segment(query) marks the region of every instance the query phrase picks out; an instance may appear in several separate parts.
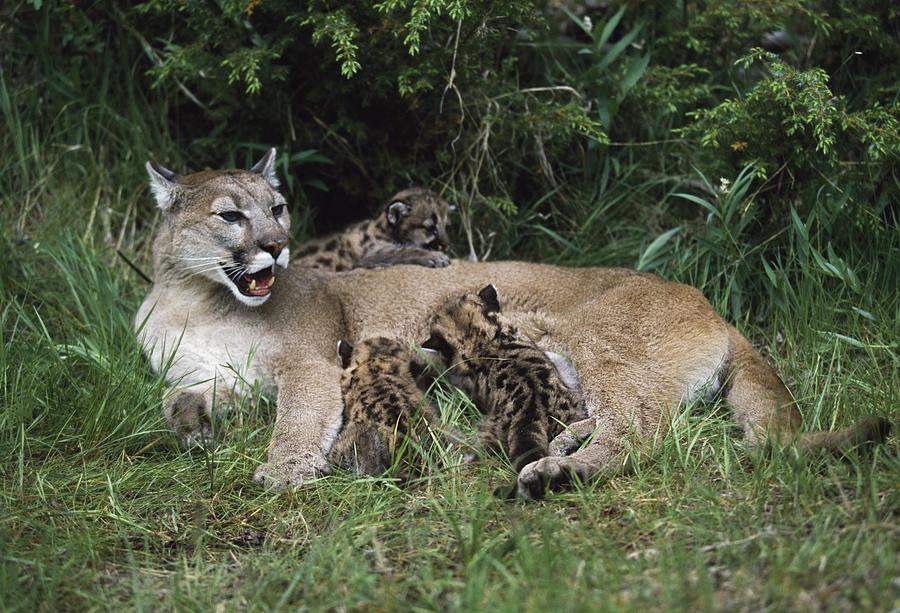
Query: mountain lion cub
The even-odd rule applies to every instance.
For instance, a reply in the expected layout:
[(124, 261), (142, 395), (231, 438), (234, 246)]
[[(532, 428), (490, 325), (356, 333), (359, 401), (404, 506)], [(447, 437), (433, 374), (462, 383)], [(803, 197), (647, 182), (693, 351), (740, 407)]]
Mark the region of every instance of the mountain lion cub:
[(451, 260), (442, 252), (448, 247), (447, 227), (449, 215), (455, 208), (426, 188), (414, 187), (397, 193), (374, 219), (358, 222), (340, 232), (304, 243), (298, 249), (297, 255), (300, 265), (337, 271), (344, 271), (356, 268), (378, 268), (404, 264), (410, 264), (436, 268), (448, 266)]
[(430, 324), (430, 337), (422, 347), (438, 351), (451, 372), (451, 380), (458, 383), (485, 415), (479, 427), (481, 443), (490, 446), (498, 445), (508, 454), (517, 471), (530, 462), (548, 455), (548, 445), (568, 424), (585, 419), (587, 414), (583, 397), (567, 385), (551, 358), (518, 331), (501, 313), (496, 286), (488, 285), (475, 294), (471, 293), (450, 300), (437, 311)]
[[(361, 341), (354, 346), (342, 339), (338, 344), (338, 351), (344, 370), (341, 377), (341, 386), (343, 398), (343, 424), (329, 455), (332, 462), (345, 468), (352, 468), (363, 474), (379, 474), (390, 466), (404, 440), (422, 448), (428, 448), (438, 422), (437, 412), (417, 385), (417, 379), (425, 367), (406, 343), (384, 337), (375, 337)], [(416, 449), (409, 449), (408, 453), (415, 453)]]

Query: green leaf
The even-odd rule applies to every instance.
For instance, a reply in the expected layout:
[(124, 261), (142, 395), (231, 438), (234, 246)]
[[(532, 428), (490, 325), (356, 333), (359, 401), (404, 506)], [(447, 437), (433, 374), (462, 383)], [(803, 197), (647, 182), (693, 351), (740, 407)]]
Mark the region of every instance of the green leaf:
[(807, 227), (800, 218), (795, 208), (792, 206), (790, 209), (790, 213), (792, 221), (792, 225), (800, 241), (800, 246), (803, 251), (807, 251), (809, 247), (809, 237)]
[(674, 193), (673, 196), (695, 203), (707, 210), (714, 216), (717, 218), (721, 218), (721, 214), (718, 208), (713, 204), (708, 201), (693, 195), (685, 193)]
[(649, 63), (651, 54), (648, 52), (642, 56), (634, 58), (629, 64), (625, 74), (619, 83), (619, 89), (618, 98), (621, 101), (640, 79), (645, 72)]
[(333, 164), (334, 162), (329, 158), (323, 155), (314, 149), (308, 149), (292, 154), (289, 159), (292, 164), (313, 163), (320, 163)]
[(545, 234), (557, 242), (563, 245), (569, 249), (577, 253), (583, 251), (573, 243), (560, 235), (555, 231), (540, 224), (533, 224), (532, 227), (537, 230)]
[(771, 287), (775, 288), (779, 286), (778, 279), (774, 270), (770, 264), (764, 259), (766, 258), (761, 258), (761, 262), (763, 266), (766, 275), (771, 285)]
[(654, 259), (670, 239), (674, 236), (681, 230), (681, 225), (667, 231), (661, 234), (654, 239), (640, 255), (636, 264), (635, 268), (640, 271), (651, 270), (656, 267), (656, 263)]
[(627, 34), (614, 45), (609, 50), (598, 65), (598, 69), (602, 69), (607, 67), (615, 61), (627, 47), (637, 36), (642, 28), (641, 26), (638, 26)]
[(567, 7), (563, 6), (560, 7), (567, 17), (589, 36), (594, 36), (590, 28), (588, 28), (583, 18), (579, 17), (570, 11)]
[(600, 50), (606, 43), (616, 27), (624, 15), (626, 8), (627, 7), (623, 5), (617, 12), (605, 25), (599, 38), (595, 40), (595, 47)]

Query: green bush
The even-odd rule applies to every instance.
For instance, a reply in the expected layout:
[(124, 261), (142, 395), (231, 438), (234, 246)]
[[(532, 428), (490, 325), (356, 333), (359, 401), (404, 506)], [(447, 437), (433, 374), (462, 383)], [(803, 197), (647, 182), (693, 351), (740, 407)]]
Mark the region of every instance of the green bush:
[[(678, 227), (670, 245), (691, 235), (717, 242), (696, 219), (707, 212), (677, 192), (712, 202), (719, 177), (734, 179), (749, 165), (755, 170), (742, 207), (750, 214), (742, 234), (759, 245), (765, 262), (780, 259), (791, 246), (792, 210), (815, 224), (824, 242), (843, 255), (857, 230), (887, 235), (895, 228), (898, 193), (898, 88), (892, 65), (900, 55), (894, 7), (866, 0), (844, 3), (783, 0), (588, 5), (575, 3), (392, 0), (368, 5), (267, 0), (109, 2), (92, 5), (57, 0), (4, 7), (0, 101), (8, 127), (1, 174), (11, 187), (5, 200), (23, 232), (29, 224), (13, 204), (23, 196), (30, 214), (48, 214), (52, 205), (33, 206), (28, 186), (38, 184), (43, 194), (81, 181), (113, 205), (82, 216), (80, 232), (101, 230), (118, 244), (152, 222), (152, 209), (136, 205), (142, 194), (116, 191), (143, 184), (139, 162), (153, 156), (181, 169), (247, 164), (269, 144), (279, 146), (286, 192), (299, 209), (298, 237), (364, 215), (390, 192), (413, 183), (430, 183), (462, 206), (456, 252), (480, 257), (526, 256), (569, 262), (635, 264), (653, 239)], [(759, 264), (747, 278), (769, 283)], [(63, 210), (51, 217), (70, 222), (79, 215)], [(779, 56), (756, 48), (779, 46)]]
[(801, 70), (789, 66), (770, 53), (757, 49), (736, 63), (747, 71), (756, 61), (763, 61), (769, 76), (753, 84), (741, 97), (724, 101), (712, 109), (702, 109), (688, 113), (694, 120), (682, 133), (699, 141), (701, 145), (712, 149), (723, 159), (730, 159), (739, 165), (754, 164), (761, 179), (783, 170), (791, 179), (781, 184), (792, 187), (822, 177), (836, 177), (841, 171), (842, 163), (865, 164), (897, 161), (900, 157), (900, 102), (885, 108), (876, 102), (864, 110), (849, 112), (844, 98), (832, 94), (827, 73), (820, 68)]

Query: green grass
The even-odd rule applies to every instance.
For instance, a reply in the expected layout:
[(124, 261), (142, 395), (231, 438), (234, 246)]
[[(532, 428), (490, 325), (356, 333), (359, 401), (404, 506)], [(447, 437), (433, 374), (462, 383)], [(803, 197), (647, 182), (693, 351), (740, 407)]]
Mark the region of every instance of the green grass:
[[(19, 245), (7, 238), (2, 250), (2, 412), (0, 416), (0, 591), (5, 609), (263, 609), (445, 609), (566, 610), (729, 608), (839, 608), (890, 609), (900, 597), (897, 574), (900, 461), (896, 439), (866, 456), (796, 458), (792, 451), (760, 458), (741, 444), (723, 406), (695, 406), (679, 415), (672, 433), (628, 475), (529, 505), (492, 498), (492, 488), (513, 476), (499, 458), (461, 469), (450, 466), (402, 488), (389, 479), (337, 474), (296, 492), (270, 494), (251, 482), (253, 470), (264, 458), (274, 410), (265, 400), (249, 402), (228, 417), (223, 441), (207, 452), (181, 452), (158, 410), (162, 382), (149, 371), (131, 334), (130, 319), (145, 288), (125, 265), (78, 235), (55, 230), (57, 237)], [(812, 276), (801, 302), (814, 305), (805, 319), (787, 320), (759, 335), (803, 404), (807, 428), (842, 426), (865, 412), (897, 417), (898, 392), (896, 296), (875, 286), (868, 317), (848, 316), (840, 292), (829, 291), (828, 278)]]
[[(117, 247), (148, 268), (150, 238), (157, 222), (141, 166), (148, 151), (179, 155), (166, 133), (154, 133), (160, 106), (133, 90), (124, 106), (103, 101), (69, 108), (51, 121), (41, 115), (30, 87), (11, 88), (0, 72), (0, 210), (4, 220), (0, 246), (0, 610), (466, 610), (819, 610), (885, 610), (900, 607), (900, 448), (896, 434), (869, 454), (798, 457), (793, 450), (761, 456), (743, 445), (721, 404), (691, 406), (676, 417), (672, 433), (637, 461), (633, 473), (530, 504), (497, 500), (491, 491), (513, 477), (508, 465), (496, 458), (459, 468), (446, 461), (424, 478), (402, 487), (390, 479), (337, 474), (297, 491), (272, 494), (252, 482), (253, 469), (264, 460), (275, 409), (265, 398), (247, 399), (225, 419), (223, 438), (212, 448), (191, 453), (180, 450), (160, 414), (161, 377), (151, 373), (133, 337), (131, 319), (147, 286), (114, 254)], [(699, 215), (683, 217), (682, 230), (659, 240), (679, 203), (677, 180), (661, 195), (654, 187), (668, 180), (633, 163), (590, 186), (567, 186), (585, 200), (580, 215), (554, 224), (537, 214), (540, 197), (502, 228), (495, 253), (569, 264), (636, 265), (700, 286), (713, 304), (749, 334), (777, 366), (801, 403), (806, 429), (841, 427), (863, 414), (879, 414), (899, 424), (900, 240), (891, 226), (869, 220), (793, 219), (779, 238), (783, 248), (769, 253), (742, 221), (747, 211), (736, 190), (690, 204)], [(457, 396), (440, 395), (441, 408), (471, 429)], [(96, 67), (105, 83), (117, 75), (110, 65)]]

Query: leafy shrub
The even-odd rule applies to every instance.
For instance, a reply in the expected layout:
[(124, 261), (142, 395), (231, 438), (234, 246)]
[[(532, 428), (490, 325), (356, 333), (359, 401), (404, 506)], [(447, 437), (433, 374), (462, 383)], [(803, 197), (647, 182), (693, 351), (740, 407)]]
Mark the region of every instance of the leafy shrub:
[(703, 146), (714, 148), (721, 155), (731, 155), (740, 165), (755, 164), (760, 175), (764, 177), (785, 166), (790, 175), (808, 175), (817, 172), (832, 173), (845, 156), (873, 161), (900, 156), (900, 103), (885, 109), (876, 103), (863, 111), (849, 112), (843, 99), (833, 94), (828, 85), (828, 76), (823, 69), (815, 68), (802, 71), (789, 66), (770, 53), (757, 48), (751, 54), (739, 60), (737, 64), (747, 70), (756, 61), (764, 61), (771, 76), (756, 83), (741, 97), (724, 101), (712, 109), (695, 111), (688, 114), (696, 120), (682, 132), (688, 136), (697, 137)]
[[(828, 0), (714, 0), (702, 3), (578, 3), (385, 0), (376, 4), (232, 0), (214, 3), (148, 0), (136, 6), (121, 0), (91, 4), (54, 0), (0, 8), (0, 106), (8, 130), (0, 136), (5, 155), (0, 174), (8, 188), (2, 205), (18, 219), (17, 231), (26, 231), (37, 213), (119, 245), (154, 221), (152, 208), (143, 207), (141, 161), (152, 155), (180, 169), (247, 164), (267, 145), (278, 145), (286, 190), (299, 209), (301, 237), (314, 225), (321, 231), (365, 214), (388, 193), (412, 183), (430, 183), (462, 206), (458, 254), (529, 257), (565, 262), (638, 265), (674, 275), (688, 274), (680, 250), (716, 244), (714, 268), (739, 255), (727, 234), (736, 232), (755, 249), (745, 276), (734, 278), (749, 305), (768, 281), (761, 262), (778, 262), (796, 245), (792, 212), (816, 229), (818, 250), (850, 263), (854, 233), (890, 234), (898, 199), (898, 87), (892, 67), (900, 57), (894, 6), (867, 0), (839, 3)], [(717, 177), (743, 177), (751, 187), (736, 206), (747, 216), (697, 220), (709, 211), (681, 193), (721, 206)], [(67, 210), (46, 194), (70, 194), (72, 184), (98, 195), (86, 211)], [(779, 56), (753, 48), (779, 46)], [(696, 282), (716, 284), (711, 277), (696, 276)]]

